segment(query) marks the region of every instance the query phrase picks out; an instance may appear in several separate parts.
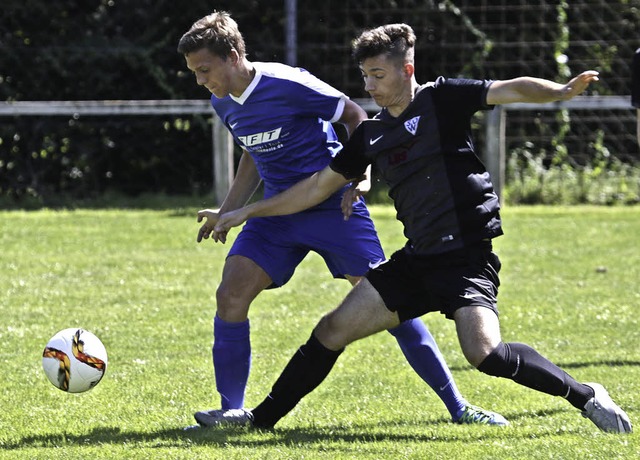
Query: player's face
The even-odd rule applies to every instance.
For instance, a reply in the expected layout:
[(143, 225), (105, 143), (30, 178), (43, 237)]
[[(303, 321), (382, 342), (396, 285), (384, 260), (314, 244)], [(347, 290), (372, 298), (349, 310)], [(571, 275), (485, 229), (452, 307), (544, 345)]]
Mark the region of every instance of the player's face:
[(197, 84), (205, 87), (218, 98), (224, 98), (232, 92), (233, 82), (233, 73), (235, 67), (232, 56), (228, 56), (226, 60), (211, 52), (208, 49), (204, 48), (190, 53), (185, 56), (187, 67), (192, 71), (196, 78)]
[(411, 100), (411, 77), (402, 64), (389, 58), (385, 55), (379, 55), (374, 57), (368, 58), (361, 63), (360, 68), (364, 82), (364, 88), (370, 95), (378, 106), (387, 108), (393, 115), (396, 111), (397, 114), (401, 113)]

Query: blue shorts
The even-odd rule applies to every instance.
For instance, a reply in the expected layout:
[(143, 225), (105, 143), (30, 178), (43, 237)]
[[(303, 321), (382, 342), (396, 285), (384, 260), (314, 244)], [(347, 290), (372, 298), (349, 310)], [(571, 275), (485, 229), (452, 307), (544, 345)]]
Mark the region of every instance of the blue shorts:
[(354, 211), (349, 220), (345, 222), (339, 208), (322, 209), (315, 208), (291, 215), (249, 219), (235, 240), (227, 256), (241, 255), (252, 260), (268, 274), (274, 283), (271, 287), (283, 286), (292, 276), (296, 268), (310, 251), (318, 253), (324, 260), (334, 278), (343, 278), (347, 275), (354, 276), (363, 276), (369, 269), (385, 259), (384, 254), (373, 223), (365, 205), (361, 202), (354, 204)]

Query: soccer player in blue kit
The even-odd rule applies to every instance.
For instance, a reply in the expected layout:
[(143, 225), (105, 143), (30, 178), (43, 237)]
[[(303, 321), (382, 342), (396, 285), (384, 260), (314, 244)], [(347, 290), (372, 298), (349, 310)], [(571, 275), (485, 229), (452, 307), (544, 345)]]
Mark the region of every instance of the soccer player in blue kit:
[(224, 238), (228, 230), (250, 218), (287, 214), (309, 208), (359, 176), (369, 164), (375, 163), (385, 181), (408, 240), (405, 247), (395, 252), (389, 260), (368, 271), (337, 308), (321, 319), (309, 339), (290, 360), (266, 399), (254, 409), (229, 411), (218, 416), (218, 424), (248, 424), (258, 427), (272, 427), (304, 397), (322, 382), (345, 347), (350, 343), (429, 312), (439, 311), (454, 322), (462, 350), (469, 363), (485, 374), (509, 379), (526, 387), (564, 398), (604, 432), (629, 433), (633, 428), (627, 414), (615, 404), (603, 386), (595, 383), (580, 383), (525, 343), (502, 342), (497, 307), (500, 261), (492, 249), (492, 239), (502, 235), (499, 202), (486, 169), (475, 154), (471, 130), (471, 119), (474, 113), (498, 104), (568, 100), (581, 93), (598, 78), (598, 72), (586, 71), (564, 84), (537, 78), (523, 77), (499, 81), (438, 78), (435, 82), (419, 85), (414, 74), (415, 33), (407, 24), (391, 24), (365, 31), (354, 42), (354, 56), (361, 70), (366, 90), (382, 109), (375, 118), (361, 123), (344, 147), (326, 168), (278, 195), (220, 216), (215, 226), (206, 228), (216, 238)]
[[(198, 242), (209, 236), (207, 227), (216, 223), (218, 215), (244, 206), (263, 181), (265, 198), (275, 195), (325, 167), (342, 147), (330, 123), (341, 122), (350, 134), (367, 115), (360, 107), (343, 94), (304, 70), (277, 63), (251, 62), (246, 58), (244, 41), (235, 21), (225, 12), (215, 12), (194, 23), (179, 41), (178, 51), (185, 56), (187, 66), (195, 75), (197, 82), (212, 93), (211, 104), (243, 151), (234, 181), (219, 211), (203, 210), (198, 213), (198, 220), (207, 219), (196, 238)], [(369, 268), (381, 263), (385, 257), (367, 209), (362, 202), (355, 203), (350, 220), (344, 221), (341, 210), (341, 199), (349, 187), (341, 187), (310, 209), (294, 215), (251, 219), (238, 235), (226, 258), (221, 281), (216, 293), (217, 308), (214, 320), (214, 342), (212, 352), (217, 390), (221, 397), (221, 409), (200, 411), (194, 415), (200, 425), (206, 426), (225, 411), (242, 409), (251, 362), (250, 329), (248, 315), (250, 304), (262, 290), (284, 285), (310, 250), (321, 255), (334, 278), (346, 278), (354, 285)], [(390, 329), (410, 365), (442, 399), (455, 422), (504, 426), (508, 423), (501, 415), (470, 405), (460, 393), (431, 334), (420, 319), (411, 319)]]

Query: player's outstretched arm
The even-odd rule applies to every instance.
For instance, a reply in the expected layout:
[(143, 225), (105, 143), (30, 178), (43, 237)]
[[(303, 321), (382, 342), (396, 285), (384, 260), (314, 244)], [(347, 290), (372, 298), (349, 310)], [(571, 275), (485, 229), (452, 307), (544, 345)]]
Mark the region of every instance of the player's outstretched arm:
[(487, 104), (492, 105), (496, 105), (520, 102), (529, 103), (541, 103), (552, 102), (571, 99), (585, 91), (591, 83), (599, 80), (598, 76), (598, 72), (589, 70), (584, 72), (573, 78), (568, 83), (563, 84), (544, 79), (532, 77), (520, 77), (509, 80), (500, 80), (492, 83), (487, 93)]
[(327, 166), (327, 167), (279, 194), (265, 200), (259, 201), (239, 209), (220, 215), (214, 228), (214, 239), (219, 235), (219, 240), (224, 243), (226, 239), (226, 233), (229, 229), (240, 225), (252, 217), (261, 217), (291, 214), (305, 210), (318, 204), (325, 200), (332, 194), (351, 181)]
[[(214, 229), (215, 225), (217, 222), (220, 214), (219, 210), (209, 209), (198, 210), (197, 216), (197, 220), (200, 224), (204, 219), (204, 222), (198, 231), (197, 240), (198, 243), (202, 241), (202, 239), (208, 239)], [(216, 237), (213, 239), (217, 241)]]
[[(197, 240), (198, 243), (204, 239), (208, 239), (212, 233), (217, 222), (219, 215), (225, 212), (244, 206), (253, 195), (260, 184), (261, 180), (254, 161), (250, 154), (244, 150), (238, 166), (234, 180), (219, 210), (209, 209), (200, 210), (197, 215), (198, 222), (205, 221), (198, 231)], [(218, 241), (221, 239), (214, 236), (213, 241)]]
[(347, 100), (342, 114), (338, 121), (340, 123), (344, 125), (346, 129), (349, 136), (351, 136), (357, 127), (360, 123), (368, 118), (366, 111), (354, 102), (350, 100)]

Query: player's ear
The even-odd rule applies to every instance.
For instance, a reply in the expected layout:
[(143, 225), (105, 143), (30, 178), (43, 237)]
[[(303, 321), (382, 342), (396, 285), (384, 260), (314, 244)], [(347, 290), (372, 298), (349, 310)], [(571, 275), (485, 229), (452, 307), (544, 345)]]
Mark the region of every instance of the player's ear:
[(232, 48), (228, 56), (228, 58), (230, 61), (232, 65), (236, 65), (239, 63), (240, 59), (239, 53), (233, 48)]
[(403, 64), (403, 72), (408, 79), (410, 79), (414, 76), (415, 70), (415, 66), (411, 63), (408, 62)]

